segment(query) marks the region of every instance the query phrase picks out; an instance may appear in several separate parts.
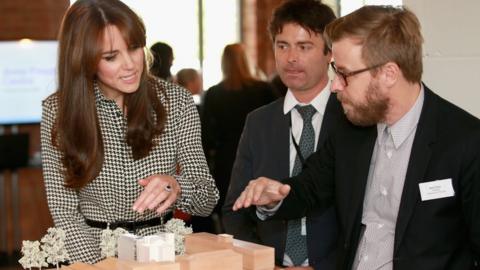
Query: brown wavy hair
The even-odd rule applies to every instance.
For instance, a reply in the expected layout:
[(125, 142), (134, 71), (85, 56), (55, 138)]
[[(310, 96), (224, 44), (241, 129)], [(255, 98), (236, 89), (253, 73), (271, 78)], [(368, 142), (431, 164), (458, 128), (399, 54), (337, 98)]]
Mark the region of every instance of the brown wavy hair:
[[(123, 3), (117, 0), (79, 0), (68, 9), (62, 21), (59, 38), (58, 89), (56, 93), (58, 100), (58, 110), (55, 124), (52, 129), (52, 144), (58, 147), (62, 154), (62, 162), (65, 168), (65, 186), (76, 189), (80, 189), (97, 177), (103, 165), (104, 155), (103, 140), (98, 120), (94, 88), (98, 64), (101, 58), (103, 37), (106, 26), (115, 25), (120, 31), (129, 47), (145, 47), (146, 43), (145, 28), (141, 18)], [(124, 106), (128, 108), (126, 142), (132, 149), (133, 158), (138, 160), (148, 155), (154, 144), (154, 138), (160, 134), (163, 130), (166, 117), (166, 112), (153, 86), (154, 80), (148, 75), (146, 59), (144, 62), (144, 71), (141, 76), (139, 88), (135, 93), (125, 95)]]
[[(365, 6), (327, 25), (324, 36), (330, 48), (332, 43), (338, 41), (344, 38), (352, 38), (357, 40), (359, 44), (363, 46), (362, 51), (362, 57), (368, 67), (392, 61), (397, 64), (402, 72), (406, 80), (412, 83), (420, 83), (423, 70), (422, 57), (422, 50), (423, 38), (421, 32), (420, 22), (413, 12), (404, 7), (380, 6)], [(374, 74), (379, 70), (375, 69), (371, 71)]]

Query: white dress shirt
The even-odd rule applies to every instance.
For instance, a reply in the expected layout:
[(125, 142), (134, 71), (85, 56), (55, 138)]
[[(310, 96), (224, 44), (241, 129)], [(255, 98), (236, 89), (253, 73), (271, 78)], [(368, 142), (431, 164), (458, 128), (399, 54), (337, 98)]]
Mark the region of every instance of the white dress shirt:
[[(330, 86), (331, 82), (329, 81), (319, 94), (308, 103), (302, 103), (297, 100), (290, 89), (287, 91), (284, 102), (283, 111), (286, 116), (290, 112), (291, 122), (291, 132), (297, 144), (299, 143), (303, 127), (303, 121), (302, 117), (295, 107), (297, 105), (303, 106), (307, 105), (311, 105), (316, 109), (316, 113), (312, 116), (312, 123), (315, 135), (315, 149), (317, 149), (318, 140), (325, 110), (330, 96)], [(291, 135), (289, 134), (290, 141), (289, 146), (289, 176), (291, 176), (297, 154)], [(264, 220), (269, 216), (273, 215), (280, 206), (282, 204), (278, 204), (277, 207), (270, 209), (263, 207), (257, 207), (257, 215), (259, 219)], [(287, 254), (285, 254), (283, 264), (286, 266), (292, 266), (293, 264), (291, 260)], [(306, 234), (306, 218), (302, 217), (302, 234)], [(303, 266), (308, 266), (308, 257), (302, 265)]]

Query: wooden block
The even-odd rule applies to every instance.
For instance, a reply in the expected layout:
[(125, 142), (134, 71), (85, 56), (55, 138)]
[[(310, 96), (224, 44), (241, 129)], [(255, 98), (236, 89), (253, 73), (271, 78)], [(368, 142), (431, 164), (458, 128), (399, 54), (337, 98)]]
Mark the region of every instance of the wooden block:
[(223, 249), (229, 249), (233, 248), (233, 236), (225, 234), (219, 235), (212, 234), (208, 233), (194, 233), (185, 236), (185, 246), (187, 254), (192, 254), (209, 251), (213, 251)]
[(117, 267), (117, 258), (112, 257), (108, 257), (103, 260), (96, 263), (95, 266), (103, 270), (109, 270), (116, 269)]
[(117, 263), (117, 270), (180, 270), (180, 264), (176, 262), (159, 262), (143, 263), (128, 261), (118, 260)]
[(193, 233), (195, 234), (186, 235), (185, 239), (186, 253), (191, 255), (205, 252), (226, 249), (230, 249), (241, 254), (243, 258), (243, 268), (249, 270), (255, 270), (274, 269), (274, 249), (270, 247), (234, 239), (231, 235), (223, 234), (218, 235), (207, 233)]
[(233, 250), (243, 255), (243, 268), (250, 270), (272, 269), (275, 267), (274, 262), (274, 248), (253, 243), (235, 239), (233, 242)]
[(217, 241), (223, 243), (233, 243), (233, 235), (227, 234), (218, 234), (217, 237)]
[(101, 269), (102, 270), (180, 270), (180, 264), (175, 262), (162, 262), (142, 263), (125, 260), (114, 258), (109, 257), (101, 261), (94, 265), (97, 270)]
[(221, 250), (202, 252), (197, 253), (189, 255), (177, 256), (176, 261), (180, 263), (180, 270), (223, 270), (227, 269), (232, 270), (243, 270), (242, 255), (230, 249), (221, 249)]

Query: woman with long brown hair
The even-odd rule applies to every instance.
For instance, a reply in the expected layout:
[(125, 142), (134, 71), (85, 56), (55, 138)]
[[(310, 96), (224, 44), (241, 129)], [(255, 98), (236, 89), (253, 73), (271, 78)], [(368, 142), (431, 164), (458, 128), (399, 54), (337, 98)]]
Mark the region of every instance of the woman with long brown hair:
[(175, 85), (153, 77), (148, 74), (145, 50), (146, 41), (144, 23), (129, 7), (117, 0), (79, 0), (69, 8), (63, 20), (59, 38), (58, 90), (44, 101), (41, 128), (43, 170), (49, 207), (56, 226), (66, 230), (66, 245), (71, 261), (95, 262), (100, 259), (100, 231), (108, 226), (112, 229), (122, 227), (139, 235), (154, 234), (160, 230), (163, 222), (170, 218), (173, 207), (194, 215), (206, 216), (210, 214), (218, 199), (218, 192), (208, 169), (202, 149), (199, 118), (193, 100), (186, 90)]

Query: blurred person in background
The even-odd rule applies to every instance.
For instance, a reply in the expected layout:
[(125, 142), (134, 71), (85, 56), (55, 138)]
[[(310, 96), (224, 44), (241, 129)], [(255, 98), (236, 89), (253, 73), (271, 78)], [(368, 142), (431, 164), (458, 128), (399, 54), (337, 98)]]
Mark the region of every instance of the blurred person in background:
[[(223, 232), (221, 221), (217, 219), (220, 215), (220, 211), (229, 185), (230, 176), (237, 149), (238, 142), (243, 129), (245, 119), (248, 113), (259, 107), (272, 102), (275, 98), (271, 85), (269, 83), (256, 79), (252, 74), (244, 48), (240, 43), (227, 45), (224, 49), (221, 62), (223, 76), (223, 80), (217, 84), (208, 89), (204, 98), (202, 118), (202, 136), (205, 153), (210, 166), (211, 171), (220, 192), (220, 199), (214, 211), (215, 229), (215, 233)], [(193, 228), (195, 231), (195, 222)]]
[(190, 68), (186, 68), (178, 71), (175, 77), (175, 82), (186, 89), (194, 96), (194, 100), (197, 108), (200, 113), (200, 98), (203, 92), (203, 82), (202, 75), (195, 69)]
[(172, 75), (170, 70), (173, 63), (174, 58), (173, 49), (168, 44), (161, 42), (157, 42), (150, 47), (150, 51), (153, 57), (153, 61), (152, 65), (150, 69), (151, 74), (155, 76), (163, 79), (167, 81), (172, 81)]

